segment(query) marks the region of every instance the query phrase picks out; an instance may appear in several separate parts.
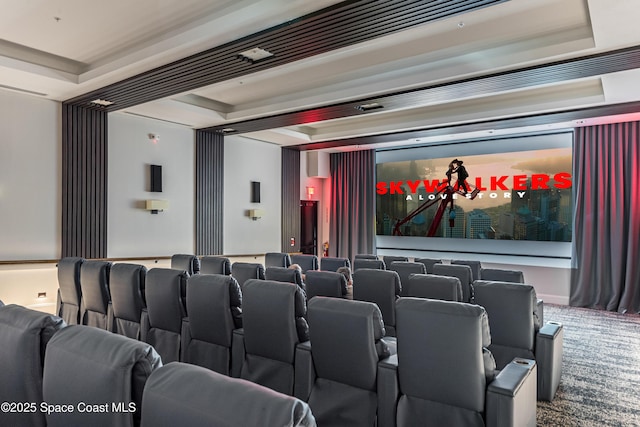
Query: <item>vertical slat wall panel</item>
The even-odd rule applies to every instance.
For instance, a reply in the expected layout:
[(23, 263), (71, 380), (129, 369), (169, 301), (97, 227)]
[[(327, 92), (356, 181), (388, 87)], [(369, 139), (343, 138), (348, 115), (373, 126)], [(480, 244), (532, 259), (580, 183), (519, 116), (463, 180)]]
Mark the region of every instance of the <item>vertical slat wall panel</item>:
[(62, 256), (81, 256), (87, 258), (107, 258), (107, 136), (107, 112), (63, 103), (62, 137)]
[[(300, 161), (300, 151), (286, 148), (282, 148), (281, 162), (282, 174), (281, 180), (282, 199), (281, 197), (282, 209), (281, 217), (282, 219), (282, 237), (281, 248), (282, 252), (299, 252), (300, 248)], [(295, 245), (291, 246), (290, 241), (291, 237), (295, 238)]]
[(196, 192), (195, 229), (196, 254), (201, 255), (223, 254), (223, 208), (224, 162), (224, 136), (220, 133), (196, 131), (196, 178), (195, 182)]

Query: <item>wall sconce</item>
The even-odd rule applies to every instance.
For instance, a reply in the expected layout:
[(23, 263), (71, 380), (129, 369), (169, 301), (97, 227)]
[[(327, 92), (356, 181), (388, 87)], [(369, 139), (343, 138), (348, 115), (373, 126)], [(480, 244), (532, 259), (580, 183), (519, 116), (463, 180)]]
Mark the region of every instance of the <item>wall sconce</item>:
[(251, 219), (255, 221), (260, 218), (264, 216), (264, 210), (260, 209), (251, 209), (249, 210), (248, 211), (248, 215)]
[(315, 187), (311, 186), (307, 186), (306, 188), (307, 196), (310, 201), (315, 193)]
[(151, 212), (151, 214), (156, 214), (163, 211), (168, 209), (169, 207), (169, 203), (167, 200), (163, 200), (149, 199), (151, 200), (146, 200), (145, 205), (145, 209)]

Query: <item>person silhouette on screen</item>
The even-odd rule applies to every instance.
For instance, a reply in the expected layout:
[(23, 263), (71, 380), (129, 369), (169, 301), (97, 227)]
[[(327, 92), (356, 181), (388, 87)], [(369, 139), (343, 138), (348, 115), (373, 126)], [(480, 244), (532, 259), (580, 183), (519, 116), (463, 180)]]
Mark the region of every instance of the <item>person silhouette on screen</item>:
[(469, 192), (467, 185), (465, 181), (469, 175), (466, 169), (463, 165), (463, 161), (456, 159), (451, 162), (456, 166), (451, 173), (457, 173), (457, 180), (458, 188), (463, 190), (465, 195)]
[(449, 163), (448, 168), (445, 174), (446, 174), (447, 178), (448, 186), (452, 186), (452, 175), (454, 172), (454, 165), (453, 161)]

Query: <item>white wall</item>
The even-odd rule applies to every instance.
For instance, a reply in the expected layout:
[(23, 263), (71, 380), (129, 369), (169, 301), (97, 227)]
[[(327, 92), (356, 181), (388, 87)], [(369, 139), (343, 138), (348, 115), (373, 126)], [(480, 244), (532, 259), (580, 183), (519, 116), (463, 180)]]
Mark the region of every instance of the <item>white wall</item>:
[[(268, 252), (279, 252), (281, 248), (281, 147), (239, 136), (226, 136), (224, 144), (224, 185), (223, 252), (228, 255), (261, 254)], [(250, 203), (250, 181), (257, 181), (261, 183), (261, 203)], [(260, 209), (264, 211), (264, 217), (254, 221), (247, 216), (248, 209)]]
[[(195, 249), (194, 228), (195, 205), (194, 196), (195, 175), (194, 132), (191, 128), (119, 113), (109, 114), (108, 211), (108, 257), (166, 256), (178, 253), (193, 253)], [(149, 193), (149, 164), (162, 165), (163, 193)], [(169, 202), (169, 209), (154, 215), (144, 209), (146, 199), (163, 199)], [(155, 144), (148, 136), (150, 132), (161, 136)]]
[(58, 259), (60, 253), (61, 201), (61, 177), (60, 172), (61, 154), (60, 103), (21, 94), (0, 90), (0, 260)]

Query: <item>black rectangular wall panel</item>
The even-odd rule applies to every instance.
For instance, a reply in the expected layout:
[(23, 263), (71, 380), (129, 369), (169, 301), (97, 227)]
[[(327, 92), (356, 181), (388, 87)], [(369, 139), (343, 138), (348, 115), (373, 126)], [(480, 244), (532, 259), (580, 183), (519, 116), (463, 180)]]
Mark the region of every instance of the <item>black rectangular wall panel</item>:
[(107, 112), (64, 103), (62, 111), (62, 243), (61, 257), (78, 256), (88, 258), (107, 258), (107, 153)]
[(256, 181), (251, 181), (251, 195), (250, 202), (253, 203), (260, 203), (261, 201), (260, 182)]
[[(281, 200), (282, 208), (282, 239), (281, 248), (282, 252), (299, 252), (300, 242), (300, 152), (294, 149), (282, 148), (281, 163), (282, 174), (281, 181), (282, 196)], [(291, 247), (291, 238), (295, 238), (295, 243)]]
[(150, 192), (162, 192), (162, 165), (150, 165)]
[(196, 206), (195, 215), (195, 231), (196, 255), (210, 255), (223, 254), (223, 201), (224, 179), (224, 136), (220, 133), (196, 131), (196, 159), (195, 202)]

